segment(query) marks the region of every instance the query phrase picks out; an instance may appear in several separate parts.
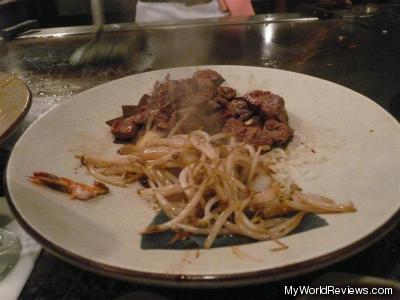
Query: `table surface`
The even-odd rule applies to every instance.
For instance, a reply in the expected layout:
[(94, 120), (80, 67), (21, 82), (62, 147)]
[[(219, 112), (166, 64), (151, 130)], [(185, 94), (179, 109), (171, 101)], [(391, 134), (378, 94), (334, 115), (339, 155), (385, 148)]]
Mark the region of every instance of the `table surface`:
[[(136, 27), (107, 33), (108, 38), (127, 43), (132, 47), (132, 56), (126, 64), (111, 64), (99, 66), (71, 67), (68, 62), (74, 49), (90, 40), (91, 34), (62, 34), (62, 29), (42, 31), (57, 34), (39, 38), (41, 31), (0, 45), (0, 71), (16, 75), (25, 81), (32, 91), (33, 99), (31, 110), (23, 121), (0, 147), (0, 167), (3, 168), (10, 150), (18, 138), (33, 121), (54, 106), (85, 90), (105, 82), (144, 71), (192, 65), (213, 65), (217, 64), (244, 65), (283, 69), (306, 74), (329, 80), (350, 88), (372, 99), (398, 119), (400, 118), (400, 22), (398, 11), (390, 15), (384, 12), (388, 6), (365, 5), (354, 7), (351, 11), (339, 12), (333, 18), (322, 20), (311, 18), (294, 19), (287, 21), (281, 18), (274, 21), (265, 16), (257, 16), (246, 21), (218, 22), (204, 21), (187, 25)], [(134, 292), (137, 299), (144, 297), (148, 299), (201, 299), (206, 297), (210, 299), (271, 299), (284, 298), (284, 285), (308, 285), (319, 276), (328, 272), (344, 272), (399, 280), (400, 274), (400, 227), (398, 226), (385, 237), (373, 246), (353, 257), (325, 269), (288, 280), (249, 287), (219, 290), (178, 290), (137, 285), (100, 276), (75, 267), (43, 251), (32, 273), (21, 294), (19, 299), (112, 299)], [(140, 292), (153, 293), (144, 295)]]

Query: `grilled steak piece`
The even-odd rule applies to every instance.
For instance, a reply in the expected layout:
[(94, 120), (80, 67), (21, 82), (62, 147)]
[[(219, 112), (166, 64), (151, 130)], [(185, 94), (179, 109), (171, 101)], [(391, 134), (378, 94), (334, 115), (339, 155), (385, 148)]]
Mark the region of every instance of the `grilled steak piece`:
[(216, 109), (224, 108), (229, 104), (229, 100), (228, 100), (225, 98), (219, 95), (218, 95), (212, 100), (215, 104)]
[(213, 110), (217, 110), (222, 108), (226, 108), (229, 104), (230, 101), (236, 97), (237, 93), (235, 89), (229, 87), (225, 87), (219, 86), (217, 89), (215, 97), (211, 100), (215, 103), (214, 105), (215, 109)]
[(286, 124), (288, 123), (288, 118), (287, 113), (285, 109), (285, 104), (283, 98), (268, 91), (255, 90), (248, 93), (244, 95), (245, 100), (253, 107), (260, 110), (260, 112), (264, 117), (266, 119), (275, 119)]
[(225, 87), (219, 86), (217, 89), (217, 94), (228, 100), (232, 100), (232, 99), (236, 98), (237, 94), (236, 90), (230, 87)]
[(210, 134), (215, 134), (221, 131), (221, 130), (224, 125), (224, 119), (223, 119), (218, 111), (214, 112), (211, 112), (208, 116), (203, 116), (203, 127), (202, 129)]
[(293, 130), (289, 126), (284, 100), (279, 96), (267, 91), (257, 90), (249, 92), (242, 97), (238, 97), (236, 90), (230, 87), (220, 86), (224, 79), (221, 75), (214, 71), (208, 69), (196, 71), (191, 78), (172, 80), (168, 76), (162, 81), (157, 81), (154, 85), (151, 95), (144, 94), (138, 104), (123, 106), (123, 116), (106, 122), (111, 126), (111, 131), (117, 140), (127, 141), (135, 138), (140, 128), (144, 128), (147, 123), (151, 120), (151, 127), (166, 135), (184, 116), (186, 116), (175, 133), (188, 133), (197, 129), (202, 129), (212, 134), (218, 132), (223, 128), (224, 131), (232, 132), (242, 141), (257, 145), (285, 145), (293, 134)]
[(201, 82), (205, 80), (209, 80), (210, 81), (217, 87), (222, 84), (225, 80), (220, 74), (215, 71), (208, 69), (204, 69), (206, 70), (200, 70), (196, 71), (191, 78), (197, 82)]
[(137, 113), (138, 111), (139, 106), (137, 105), (122, 105), (122, 116), (123, 118), (127, 118)]
[(149, 107), (146, 105), (145, 105), (138, 107), (137, 113), (126, 119), (131, 119), (135, 124), (139, 125), (145, 123), (149, 117), (149, 112), (150, 114)]
[[(241, 141), (250, 142), (253, 138), (255, 135), (260, 129), (259, 127), (251, 126), (247, 126), (241, 121), (237, 119), (233, 118), (230, 119), (226, 121), (224, 126), (223, 131), (227, 132), (232, 133)], [(266, 144), (271, 145), (271, 141), (265, 141), (264, 145)]]
[(191, 114), (189, 118), (184, 119), (179, 128), (177, 132), (180, 133), (184, 134), (192, 132), (192, 131), (200, 129), (203, 125), (203, 121), (202, 117), (196, 114)]
[(237, 119), (241, 121), (245, 121), (251, 118), (253, 114), (253, 113), (246, 101), (242, 98), (237, 98), (228, 103), (226, 109), (222, 114), (226, 117), (232, 117)]
[(115, 137), (117, 140), (126, 141), (133, 139), (136, 135), (138, 130), (133, 118), (131, 116), (130, 118), (115, 120), (112, 125), (111, 128), (111, 132)]
[(275, 144), (279, 145), (283, 145), (287, 143), (288, 141), (292, 136), (294, 132), (294, 131), (288, 124), (274, 120), (267, 120), (265, 123), (263, 131), (268, 131)]
[(170, 127), (169, 119), (169, 115), (168, 115), (164, 113), (158, 113), (155, 119), (155, 124), (158, 129), (163, 130), (168, 130)]
[(122, 121), (124, 118), (123, 116), (119, 116), (121, 117), (114, 118), (106, 121), (105, 123), (109, 126), (111, 127), (115, 121), (116, 122), (118, 120)]
[(240, 140), (256, 145), (283, 145), (287, 143), (290, 138), (293, 134), (293, 130), (287, 125), (283, 123), (278, 122), (274, 120), (266, 121), (269, 122), (274, 122), (269, 124), (263, 128), (256, 126), (246, 126), (244, 123), (237, 119), (232, 118), (228, 120), (225, 124), (224, 129), (225, 132), (230, 132), (236, 135)]
[(144, 94), (139, 101), (138, 105), (139, 107), (145, 105), (147, 105), (151, 97), (150, 95), (146, 94)]

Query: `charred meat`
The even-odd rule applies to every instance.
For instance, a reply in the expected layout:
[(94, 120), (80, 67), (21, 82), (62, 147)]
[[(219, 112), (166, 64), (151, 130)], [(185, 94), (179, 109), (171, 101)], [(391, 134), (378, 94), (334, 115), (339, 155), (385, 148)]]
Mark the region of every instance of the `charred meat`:
[(293, 130), (288, 124), (288, 117), (283, 98), (268, 91), (257, 90), (251, 91), (240, 97), (234, 88), (220, 85), (225, 81), (223, 77), (215, 71), (207, 69), (196, 71), (191, 78), (172, 80), (167, 76), (165, 80), (155, 82), (151, 95), (144, 94), (138, 105), (124, 105), (122, 116), (106, 122), (111, 126), (111, 132), (118, 141), (132, 141), (139, 136), (140, 132), (150, 128), (166, 135), (172, 130), (176, 133), (187, 133), (197, 129), (202, 129), (214, 133), (222, 130), (236, 135), (240, 140), (257, 145), (285, 145), (293, 134)]
[(244, 99), (256, 110), (258, 110), (260, 114), (262, 114), (265, 119), (275, 119), (279, 121), (288, 124), (288, 117), (286, 112), (285, 105), (283, 98), (268, 91), (255, 90), (248, 93), (244, 95)]

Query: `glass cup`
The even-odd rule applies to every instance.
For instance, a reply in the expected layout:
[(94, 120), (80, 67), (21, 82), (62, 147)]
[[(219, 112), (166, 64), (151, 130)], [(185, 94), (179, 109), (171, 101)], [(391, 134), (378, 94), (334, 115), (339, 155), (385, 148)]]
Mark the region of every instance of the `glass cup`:
[(0, 280), (5, 277), (10, 270), (14, 267), (18, 260), (22, 249), (20, 242), (17, 236), (12, 232), (8, 230), (0, 228)]

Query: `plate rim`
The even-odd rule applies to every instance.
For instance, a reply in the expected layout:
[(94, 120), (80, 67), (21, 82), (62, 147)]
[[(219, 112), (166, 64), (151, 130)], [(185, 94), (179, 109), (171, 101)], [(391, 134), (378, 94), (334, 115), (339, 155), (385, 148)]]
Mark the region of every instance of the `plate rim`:
[[(18, 116), (6, 130), (1, 134), (0, 135), (0, 143), (2, 143), (9, 135), (21, 122), (25, 117), (29, 111), (30, 108), (32, 104), (32, 92), (29, 87), (23, 80), (18, 77), (15, 78), (21, 83), (22, 83), (28, 92), (28, 94), (23, 110)], [(4, 74), (8, 74), (3, 72), (2, 72)]]
[(382, 238), (393, 229), (396, 225), (400, 223), (400, 208), (383, 224), (369, 234), (347, 246), (326, 254), (296, 263), (274, 268), (241, 273), (227, 274), (211, 274), (197, 275), (175, 274), (157, 273), (131, 270), (97, 262), (73, 253), (66, 249), (57, 245), (46, 238), (30, 226), (19, 213), (12, 200), (5, 179), (4, 181), (4, 189), (7, 202), (12, 212), (18, 221), (27, 232), (47, 250), (54, 255), (74, 265), (99, 274), (129, 281), (147, 284), (154, 284), (162, 286), (170, 286), (186, 288), (200, 288), (237, 286), (276, 281), (323, 268), (350, 257), (362, 251)]
[[(187, 288), (211, 288), (246, 285), (279, 280), (320, 269), (350, 257), (358, 253), (376, 242), (392, 230), (400, 221), (400, 208), (391, 215), (382, 225), (363, 237), (344, 247), (310, 259), (278, 267), (240, 273), (191, 275), (181, 274), (168, 274), (157, 272), (150, 272), (133, 270), (102, 263), (93, 260), (73, 253), (66, 249), (53, 243), (38, 232), (24, 220), (14, 204), (8, 189), (8, 176), (9, 160), (5, 169), (3, 185), (6, 198), (12, 212), (24, 229), (47, 250), (54, 255), (74, 265), (93, 272), (119, 279), (146, 284), (153, 284), (161, 286), (169, 286)], [(324, 81), (341, 87), (352, 93), (362, 96), (366, 101), (387, 118), (400, 127), (400, 123), (386, 110), (380, 105), (365, 95), (332, 81), (302, 73), (279, 69), (270, 69), (254, 66), (237, 65), (236, 67), (255, 68), (294, 74)], [(197, 65), (195, 66), (186, 66), (154, 70), (130, 75), (106, 82), (91, 88), (67, 100), (53, 108), (59, 107), (73, 100), (81, 94), (119, 80), (139, 75), (161, 71), (172, 71), (177, 69), (192, 68), (235, 67), (235, 65)], [(30, 127), (51, 111), (51, 109), (38, 118)]]

